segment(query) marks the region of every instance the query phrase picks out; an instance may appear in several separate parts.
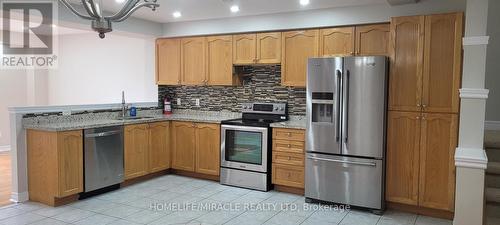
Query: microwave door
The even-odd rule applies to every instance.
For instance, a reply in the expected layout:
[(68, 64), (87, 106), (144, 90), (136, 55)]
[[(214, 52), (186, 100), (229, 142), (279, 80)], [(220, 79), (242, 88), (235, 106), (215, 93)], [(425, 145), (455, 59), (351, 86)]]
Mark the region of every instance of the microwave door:
[(387, 59), (383, 56), (368, 56), (366, 57), (347, 57), (345, 60), (345, 69), (343, 75), (343, 110), (342, 123), (342, 155), (359, 156), (375, 158), (382, 158), (385, 146), (385, 124), (387, 73)]
[(340, 129), (341, 88), (342, 70), (343, 58), (314, 58), (309, 60), (307, 78), (307, 94), (306, 115), (307, 119), (306, 130), (306, 151), (312, 152), (332, 154), (340, 154), (340, 140), (341, 136)]

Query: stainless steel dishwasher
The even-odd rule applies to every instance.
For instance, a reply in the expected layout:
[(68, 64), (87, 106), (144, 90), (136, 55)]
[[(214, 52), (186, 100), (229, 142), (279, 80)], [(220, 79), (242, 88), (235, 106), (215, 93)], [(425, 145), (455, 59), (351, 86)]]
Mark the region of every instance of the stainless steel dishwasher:
[(114, 126), (112, 127), (108, 127), (89, 129), (84, 130), (84, 157), (85, 193), (124, 182), (124, 154), (123, 141), (124, 137), (123, 130), (123, 126)]

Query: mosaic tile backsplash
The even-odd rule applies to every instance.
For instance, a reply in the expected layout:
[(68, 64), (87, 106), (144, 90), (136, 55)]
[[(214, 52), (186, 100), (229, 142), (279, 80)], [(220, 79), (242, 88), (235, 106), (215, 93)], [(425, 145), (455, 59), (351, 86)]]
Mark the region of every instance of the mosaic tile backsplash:
[[(289, 114), (294, 115), (305, 115), (306, 99), (306, 88), (301, 88), (287, 87), (281, 86), (281, 65), (272, 65), (270, 66), (245, 66), (238, 69), (242, 71), (243, 81), (243, 86), (234, 87), (222, 86), (158, 86), (158, 94), (160, 105), (163, 106), (163, 100), (166, 95), (173, 99), (173, 109), (188, 109), (210, 111), (217, 111), (226, 110), (235, 112), (239, 112), (242, 103), (255, 102), (288, 102)], [(200, 99), (200, 106), (196, 106), (195, 101), (196, 97)], [(176, 104), (176, 98), (181, 98), (181, 105)]]

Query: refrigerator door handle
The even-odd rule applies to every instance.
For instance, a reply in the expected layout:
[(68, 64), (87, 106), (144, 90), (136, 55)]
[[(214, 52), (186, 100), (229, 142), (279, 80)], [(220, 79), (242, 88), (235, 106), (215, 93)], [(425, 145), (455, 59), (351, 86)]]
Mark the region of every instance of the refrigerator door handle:
[(346, 72), (346, 78), (345, 83), (343, 86), (345, 89), (345, 94), (344, 99), (345, 103), (345, 107), (343, 111), (343, 119), (342, 123), (344, 128), (343, 133), (342, 131), (344, 138), (344, 142), (347, 143), (348, 141), (348, 118), (349, 112), (348, 114), (349, 106), (349, 92), (350, 72), (348, 69)]
[(337, 100), (336, 98), (337, 104), (336, 108), (337, 114), (336, 134), (336, 142), (339, 142), (340, 138), (341, 126), (341, 115), (340, 113), (341, 109), (341, 105), (340, 101), (341, 97), (341, 85), (342, 71), (337, 69), (336, 71), (337, 79), (337, 88), (336, 86), (337, 92)]
[(306, 158), (313, 160), (324, 161), (331, 162), (342, 163), (356, 165), (367, 166), (376, 167), (376, 163), (357, 162), (355, 161), (340, 160), (332, 159), (321, 158), (310, 156), (309, 156)]

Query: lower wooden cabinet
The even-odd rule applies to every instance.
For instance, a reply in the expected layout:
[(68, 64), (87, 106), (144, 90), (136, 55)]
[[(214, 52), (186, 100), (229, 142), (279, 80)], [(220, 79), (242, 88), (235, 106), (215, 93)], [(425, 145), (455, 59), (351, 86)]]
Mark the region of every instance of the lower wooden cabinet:
[(388, 127), (387, 171), (386, 199), (391, 202), (442, 210), (449, 211), (454, 211), (455, 171), (453, 158), (457, 144), (458, 115), (454, 114), (403, 112), (390, 111), (388, 118)]
[(129, 179), (145, 175), (148, 173), (148, 164), (149, 142), (149, 135), (148, 124), (138, 124), (136, 125), (129, 125), (125, 126), (124, 131), (124, 169), (125, 179)]
[(126, 180), (146, 175), (150, 173), (161, 171), (170, 168), (170, 163), (169, 122), (158, 122), (156, 123), (144, 124), (126, 125), (124, 129), (124, 171)]
[(220, 159), (220, 126), (216, 124), (196, 123), (186, 122), (172, 122), (173, 132), (173, 148), (172, 167), (176, 169), (210, 175), (219, 175)]
[(33, 130), (27, 130), (28, 188), (30, 194), (29, 197), (31, 201), (39, 202), (53, 206), (57, 204), (57, 199), (77, 194), (83, 191), (83, 137), (82, 130), (58, 132), (54, 132)]
[(170, 123), (168, 122), (158, 122), (149, 124), (149, 171), (150, 173), (161, 171), (170, 168)]
[(274, 184), (303, 189), (304, 187), (304, 137), (304, 130), (276, 128), (273, 131), (273, 140), (272, 163), (272, 183)]

